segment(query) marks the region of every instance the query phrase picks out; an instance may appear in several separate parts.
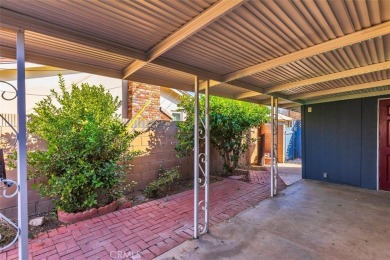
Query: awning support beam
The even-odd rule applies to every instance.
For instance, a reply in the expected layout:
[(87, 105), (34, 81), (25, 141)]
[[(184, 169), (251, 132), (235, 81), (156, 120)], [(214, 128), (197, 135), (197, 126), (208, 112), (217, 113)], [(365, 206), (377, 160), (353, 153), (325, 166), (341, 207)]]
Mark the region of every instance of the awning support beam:
[(388, 95), (390, 94), (390, 90), (384, 89), (386, 90), (381, 90), (368, 92), (364, 93), (356, 94), (344, 95), (335, 97), (323, 98), (312, 100), (305, 102), (306, 105), (321, 103), (331, 102), (338, 101), (347, 100), (351, 99), (364, 98), (377, 96)]
[(312, 91), (294, 95), (289, 96), (289, 99), (294, 100), (302, 100), (310, 98), (319, 98), (322, 96), (330, 95), (335, 94), (339, 94), (345, 92), (361, 90), (375, 88), (383, 86), (390, 85), (390, 79), (386, 79), (386, 80), (375, 81), (371, 82), (353, 85), (348, 86), (318, 91)]
[(178, 44), (187, 39), (216, 20), (223, 16), (246, 1), (247, 0), (232, 0), (226, 1), (222, 0), (217, 2), (205, 10), (199, 15), (194, 18), (180, 28), (152, 47), (147, 53), (147, 62), (143, 62), (135, 61), (125, 68), (123, 72), (123, 78), (127, 79), (130, 75), (134, 73), (145, 65), (150, 62), (157, 58)]
[(269, 88), (265, 92), (266, 94), (293, 89), (299, 87), (331, 81), (344, 78), (375, 72), (385, 70), (390, 68), (390, 61), (383, 62), (374, 64), (362, 67), (351, 69), (339, 72), (321, 76), (303, 80), (295, 82), (285, 84)]
[[(385, 61), (387, 62), (378, 63), (357, 68), (347, 70), (339, 72), (316, 77), (294, 82), (288, 83), (281, 85), (271, 87), (263, 91), (264, 95), (296, 88), (299, 87), (321, 83), (354, 76), (385, 70), (390, 68), (390, 61)], [(237, 98), (248, 98), (248, 97), (260, 95), (261, 94), (253, 91), (250, 91), (239, 95)], [(290, 99), (290, 96), (285, 96), (285, 99)]]
[(267, 61), (227, 74), (223, 77), (222, 81), (227, 82), (242, 78), (283, 65), (290, 63), (323, 53), (344, 47), (353, 44), (364, 41), (390, 33), (390, 22), (385, 22), (360, 31), (359, 31), (340, 37), (303, 49), (289, 54), (284, 55), (280, 57)]

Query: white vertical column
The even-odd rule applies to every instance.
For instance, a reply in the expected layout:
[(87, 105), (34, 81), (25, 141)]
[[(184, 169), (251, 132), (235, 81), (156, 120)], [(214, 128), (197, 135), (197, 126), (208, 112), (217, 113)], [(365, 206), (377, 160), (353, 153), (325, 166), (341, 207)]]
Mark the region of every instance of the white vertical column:
[(17, 182), (19, 186), (18, 201), (18, 226), (20, 230), (20, 233), (18, 241), (18, 247), (19, 259), (23, 260), (28, 259), (28, 211), (27, 188), (27, 156), (26, 133), (26, 102), (25, 79), (25, 54), (24, 31), (20, 29), (17, 33), (16, 51), (17, 63), (17, 103), (18, 125), (18, 144), (17, 173)]
[(278, 117), (278, 107), (279, 109), (278, 102), (278, 98), (275, 98), (274, 103), (275, 111), (274, 116), (275, 114), (274, 123), (274, 147), (274, 154), (275, 158), (274, 163), (274, 187), (274, 193), (276, 196), (277, 192), (277, 187), (278, 167), (278, 149), (279, 151), (278, 140), (279, 136), (278, 134), (279, 130)]
[(129, 110), (128, 103), (129, 94), (128, 96), (129, 89), (129, 85), (128, 87), (129, 81), (127, 80), (122, 80), (122, 118), (126, 119), (130, 118), (128, 116), (128, 108)]
[(209, 107), (209, 92), (210, 82), (208, 79), (205, 91), (205, 232), (209, 232), (209, 199), (210, 173), (210, 128)]
[(199, 205), (198, 204), (199, 200), (198, 196), (199, 188), (199, 181), (198, 183), (199, 175), (199, 166), (198, 162), (199, 158), (198, 159), (199, 153), (199, 80), (197, 76), (195, 76), (195, 82), (194, 91), (195, 95), (194, 116), (194, 238), (197, 238), (199, 233), (198, 228), (198, 209)]
[(278, 154), (278, 98), (276, 97), (271, 97), (271, 168), (271, 197), (273, 197), (277, 192), (277, 185), (278, 165), (278, 158), (277, 160)]

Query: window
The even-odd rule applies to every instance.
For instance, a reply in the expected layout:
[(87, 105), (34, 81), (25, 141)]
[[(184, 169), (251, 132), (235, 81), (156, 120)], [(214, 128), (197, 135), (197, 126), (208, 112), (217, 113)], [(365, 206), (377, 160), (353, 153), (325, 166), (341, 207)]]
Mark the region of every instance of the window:
[(181, 115), (181, 113), (179, 112), (172, 112), (173, 121), (181, 121), (182, 120)]

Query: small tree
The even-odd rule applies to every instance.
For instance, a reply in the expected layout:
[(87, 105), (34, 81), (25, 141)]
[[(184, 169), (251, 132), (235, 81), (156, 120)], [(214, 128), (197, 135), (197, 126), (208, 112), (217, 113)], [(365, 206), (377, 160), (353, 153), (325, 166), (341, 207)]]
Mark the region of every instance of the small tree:
[(52, 197), (57, 207), (67, 212), (75, 212), (98, 206), (98, 196), (101, 194), (105, 195), (109, 202), (121, 196), (124, 189), (126, 167), (129, 161), (140, 153), (136, 151), (129, 151), (129, 145), (138, 133), (129, 134), (119, 116), (115, 114), (120, 105), (118, 98), (113, 98), (110, 93), (105, 91), (103, 86), (97, 86), (84, 83), (79, 86), (72, 84), (71, 91), (66, 91), (64, 80), (60, 75), (59, 81), (61, 93), (52, 90), (49, 96), (37, 104), (27, 126), (30, 133), (47, 141), (47, 151), (33, 151), (28, 153), (28, 164), (34, 168), (33, 177), (39, 177), (40, 182), (36, 186), (40, 195)]
[[(218, 151), (224, 162), (223, 168), (225, 174), (229, 174), (237, 167), (239, 159), (248, 149), (250, 144), (258, 139), (250, 138), (248, 134), (251, 128), (259, 126), (269, 119), (269, 109), (265, 106), (213, 96), (210, 96), (210, 138), (211, 145)], [(180, 110), (185, 112), (187, 116), (185, 121), (178, 123), (178, 130), (177, 135), (178, 143), (175, 150), (179, 152), (179, 156), (186, 156), (193, 150), (194, 144), (194, 98), (188, 95), (183, 97), (178, 106)], [(200, 98), (200, 114), (204, 121), (204, 108), (205, 98), (202, 94)], [(204, 130), (203, 125), (200, 124), (200, 129)]]

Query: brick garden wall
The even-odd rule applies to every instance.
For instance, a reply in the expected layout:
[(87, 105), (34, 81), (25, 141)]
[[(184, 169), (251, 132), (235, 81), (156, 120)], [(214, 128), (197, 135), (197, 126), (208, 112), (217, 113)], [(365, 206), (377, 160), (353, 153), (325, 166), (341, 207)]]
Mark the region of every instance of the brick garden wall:
[[(190, 156), (183, 158), (177, 158), (174, 148), (177, 141), (175, 137), (177, 128), (176, 123), (169, 120), (169, 117), (160, 111), (160, 87), (147, 84), (128, 81), (128, 118), (133, 118), (145, 105), (150, 99), (150, 103), (143, 112), (130, 131), (138, 130), (144, 132), (133, 141), (132, 145), (132, 149), (140, 150), (145, 153), (141, 156), (137, 157), (132, 163), (134, 165), (127, 175), (127, 182), (135, 181), (137, 184), (133, 190), (143, 190), (149, 183), (157, 178), (160, 168), (168, 169), (179, 165), (181, 175), (181, 179), (193, 178), (194, 158)], [(41, 198), (31, 186), (40, 180), (29, 180), (28, 184), (28, 209), (29, 215), (33, 215), (48, 212), (53, 209), (53, 204), (51, 200), (47, 198)], [(0, 212), (10, 217), (17, 217), (17, 198), (6, 199), (0, 196)], [(212, 175), (222, 170), (223, 162), (215, 150), (211, 150), (211, 162), (210, 169)], [(257, 160), (257, 149), (254, 143), (245, 156), (240, 159), (240, 163), (246, 165)], [(0, 126), (0, 132), (1, 142), (10, 143), (14, 140), (15, 136), (12, 132), (11, 128)], [(46, 144), (41, 140), (28, 140), (28, 149), (46, 149)], [(16, 170), (11, 170), (7, 172), (7, 178), (16, 180)], [(145, 130), (149, 122), (152, 122), (158, 120), (147, 132)], [(257, 133), (253, 132), (251, 137), (256, 137)]]
[[(137, 190), (143, 190), (149, 183), (157, 178), (160, 168), (167, 169), (177, 166), (180, 168), (181, 178), (184, 179), (192, 176), (193, 170), (193, 156), (182, 158), (177, 158), (177, 154), (174, 148), (177, 142), (175, 137), (176, 131), (176, 122), (166, 121), (159, 121), (147, 131), (136, 138), (132, 143), (132, 149), (144, 151), (144, 154), (136, 158), (132, 163), (134, 165), (127, 176), (129, 181), (135, 180), (138, 183), (135, 188)], [(135, 123), (136, 128), (133, 130), (144, 131), (147, 123), (142, 121), (139, 123)]]

